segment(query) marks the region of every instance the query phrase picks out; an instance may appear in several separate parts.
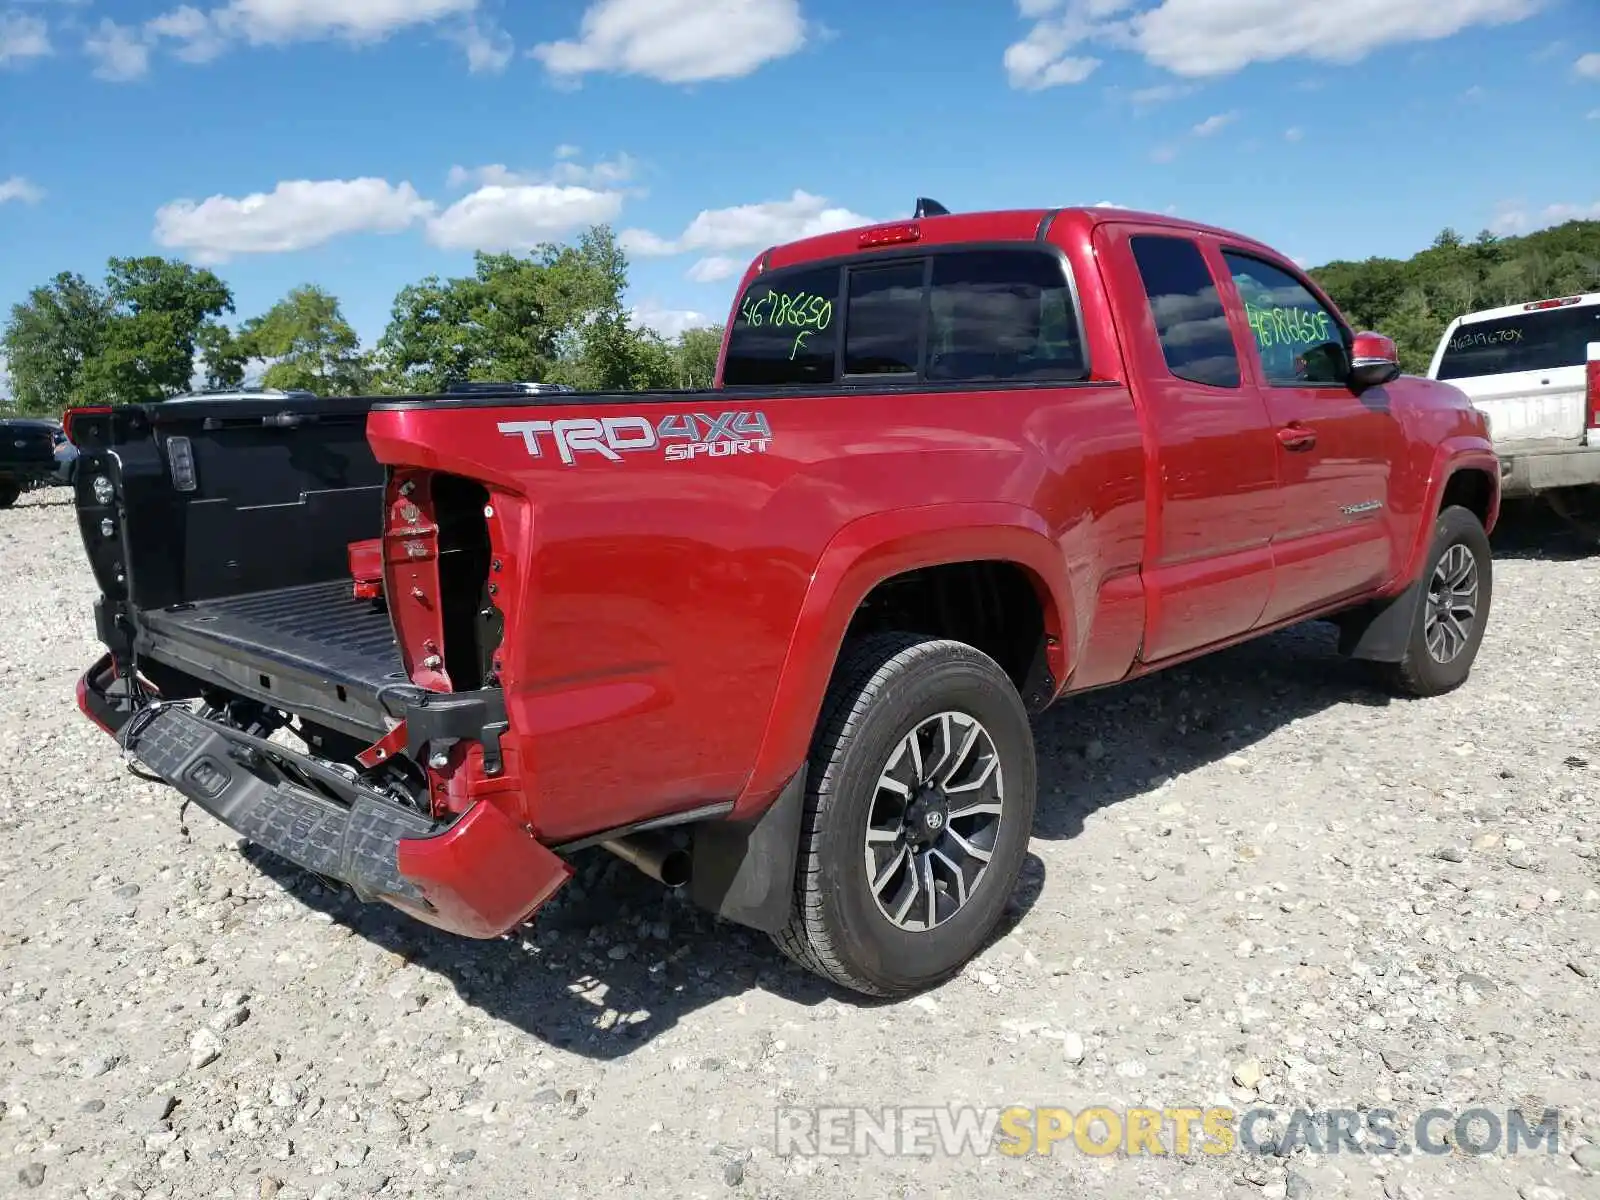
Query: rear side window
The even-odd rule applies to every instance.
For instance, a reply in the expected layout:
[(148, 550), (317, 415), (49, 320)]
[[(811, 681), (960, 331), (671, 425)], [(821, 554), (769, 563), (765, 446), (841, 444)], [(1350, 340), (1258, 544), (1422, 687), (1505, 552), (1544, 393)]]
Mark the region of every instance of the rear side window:
[(1154, 235), (1132, 236), (1129, 242), (1144, 286), (1168, 370), (1178, 379), (1217, 387), (1238, 388), (1241, 378), (1237, 351), (1217, 285), (1198, 245), (1188, 238)]
[(934, 256), (930, 290), (927, 379), (938, 382), (1029, 381), (1082, 379), (1087, 373), (1071, 292), (1059, 258), (1034, 251), (965, 251)]
[(1529, 312), (1462, 325), (1448, 338), (1436, 377), (1443, 380), (1477, 376), (1581, 366), (1587, 361), (1587, 344), (1600, 341), (1600, 304)]
[(840, 321), (838, 298), (840, 272), (836, 266), (812, 270), (801, 270), (753, 283), (741, 299), (730, 334), (723, 375), (724, 384), (772, 386), (829, 384), (834, 381)]

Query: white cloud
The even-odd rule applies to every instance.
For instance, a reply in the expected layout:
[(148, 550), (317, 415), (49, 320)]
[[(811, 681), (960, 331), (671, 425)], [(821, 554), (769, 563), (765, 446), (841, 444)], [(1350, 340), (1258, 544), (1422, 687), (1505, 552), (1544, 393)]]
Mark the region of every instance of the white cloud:
[(797, 189), (790, 198), (699, 212), (677, 239), (668, 239), (647, 230), (627, 229), (618, 236), (625, 251), (642, 256), (666, 256), (694, 251), (717, 252), (766, 246), (871, 223), (871, 219), (842, 207), (830, 205), (826, 198)]
[(1177, 148), (1169, 144), (1155, 146), (1151, 151), (1149, 157), (1152, 162), (1160, 164), (1171, 163), (1177, 156)]
[(1217, 114), (1208, 117), (1193, 127), (1191, 132), (1198, 137), (1210, 137), (1235, 121), (1238, 117), (1237, 110), (1223, 113)]
[(1349, 0), (1339, 4), (1286, 6), (1275, 0), (1101, 0), (1017, 0), (1020, 16), (1035, 22), (1023, 39), (1008, 47), (1003, 61), (1013, 87), (1034, 89), (1082, 81), (1098, 62), (1080, 51), (1093, 43), (1138, 53), (1149, 62), (1181, 76), (1196, 78), (1229, 74), (1250, 64), (1298, 57), (1347, 65), (1387, 45), (1441, 39), (1471, 26), (1503, 24), (1526, 18), (1538, 10), (1543, 0)]
[(421, 198), (409, 183), (391, 184), (375, 177), (347, 180), (301, 180), (280, 182), (271, 193), (256, 193), (239, 198), (216, 195), (200, 202), (184, 199), (171, 202), (157, 211), (154, 237), (160, 245), (189, 251), (198, 262), (219, 263), (234, 255), (303, 250), (350, 233), (396, 233), (433, 214), (434, 204)]
[(547, 184), (485, 184), (428, 221), (428, 237), (434, 244), (449, 249), (480, 249), (488, 251), (524, 250), (558, 237), (580, 227), (613, 220), (623, 207), (621, 194), (584, 187)]
[(1503, 207), (1489, 226), (1492, 233), (1504, 236), (1531, 232), (1573, 220), (1600, 220), (1600, 200), (1587, 204), (1556, 203), (1534, 211), (1509, 206)]
[(36, 204), (44, 198), (45, 194), (44, 190), (22, 176), (13, 176), (0, 181), (0, 204), (14, 201), (26, 204)]
[(1129, 94), (1128, 98), (1135, 106), (1146, 106), (1165, 102), (1181, 98), (1192, 93), (1195, 89), (1188, 85), (1162, 84), (1135, 90)]
[(686, 273), (687, 278), (694, 282), (711, 283), (727, 279), (741, 272), (745, 264), (740, 260), (726, 256), (716, 255), (698, 259)]
[(181, 43), (175, 52), (180, 59), (196, 63), (208, 62), (217, 57), (227, 48), (228, 41), (226, 36), (209, 15), (192, 6), (184, 5), (150, 20), (145, 27), (146, 32), (152, 39), (168, 39)]
[(468, 15), (478, 7), (476, 0), (272, 0), (232, 0), (228, 5), (213, 11), (213, 21), (255, 43), (280, 43), (334, 37), (360, 42), (380, 40), (407, 26), (433, 23), (447, 17)]
[(1298, 127), (1291, 127), (1284, 132), (1285, 140), (1291, 142), (1298, 142), (1302, 140), (1304, 136), (1304, 132), (1302, 128)]
[(460, 17), (463, 23), (447, 30), (445, 34), (464, 49), (471, 71), (501, 71), (514, 54), (510, 39), (494, 25), (474, 19), (480, 0), (234, 0), (206, 11), (186, 3), (147, 21), (142, 30), (144, 44), (173, 44), (176, 56), (190, 62), (210, 62), (234, 44), (283, 45), (301, 41), (340, 39), (359, 44), (375, 43), (411, 26), (436, 24)]
[(113, 82), (127, 82), (142, 78), (148, 72), (150, 48), (145, 36), (138, 29), (120, 25), (106, 18), (85, 38), (84, 50), (97, 63), (93, 73), (96, 78)]
[(1600, 109), (1596, 109), (1591, 111), (1587, 114), (1586, 119), (1591, 120), (1600, 120)]
[(460, 29), (447, 35), (459, 45), (466, 54), (469, 70), (475, 74), (498, 74), (504, 71), (514, 57), (515, 47), (510, 35), (491, 23), (472, 20)]
[(544, 184), (614, 189), (632, 180), (638, 172), (638, 160), (623, 152), (612, 160), (600, 160), (588, 165), (578, 162), (574, 156), (577, 152), (574, 146), (557, 147), (556, 163), (547, 171), (526, 171), (511, 168), (503, 164), (491, 164), (477, 167), (451, 166), (447, 181), (450, 187), (462, 187), (470, 184), (513, 186)]
[(558, 79), (574, 80), (589, 72), (604, 71), (641, 75), (669, 83), (686, 83), (742, 77), (768, 62), (791, 54), (803, 47), (808, 32), (797, 0), (593, 0), (582, 17), (578, 39), (543, 43), (529, 51)]
[(1107, 200), (1102, 200), (1094, 204), (1093, 207), (1102, 208), (1125, 208), (1126, 206)]
[(43, 19), (18, 12), (8, 12), (0, 15), (0, 67), (8, 66), (31, 59), (48, 56), (53, 52), (46, 23)]
[(1577, 59), (1574, 65), (1574, 70), (1580, 77), (1590, 79), (1600, 79), (1600, 53), (1586, 53)]
[(1531, 16), (1541, 0), (1347, 0), (1337, 5), (1285, 6), (1275, 0), (1167, 0), (1133, 19), (1133, 35), (1138, 48), (1150, 62), (1186, 76), (1224, 75), (1250, 64), (1299, 57), (1336, 63), (1351, 63), (1386, 45), (1441, 39), (1471, 26), (1501, 24)]
[(721, 323), (724, 318), (714, 318), (695, 310), (673, 309), (662, 307), (652, 302), (647, 301), (629, 310), (630, 322), (634, 327), (652, 329), (666, 338), (674, 339), (687, 330)]

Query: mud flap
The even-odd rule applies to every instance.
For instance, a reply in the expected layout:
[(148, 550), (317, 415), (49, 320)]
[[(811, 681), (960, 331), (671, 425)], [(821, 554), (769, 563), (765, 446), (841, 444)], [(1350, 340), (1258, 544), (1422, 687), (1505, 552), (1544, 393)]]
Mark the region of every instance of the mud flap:
[(807, 770), (803, 766), (771, 805), (751, 822), (707, 821), (694, 827), (693, 865), (688, 894), (692, 902), (732, 922), (769, 933), (782, 930), (788, 923), (793, 903), (795, 865), (804, 806)]
[(1390, 600), (1373, 603), (1337, 617), (1340, 634), (1338, 650), (1341, 655), (1356, 659), (1384, 662), (1399, 662), (1403, 657), (1414, 626), (1417, 607), (1423, 596), (1423, 584), (1419, 579)]

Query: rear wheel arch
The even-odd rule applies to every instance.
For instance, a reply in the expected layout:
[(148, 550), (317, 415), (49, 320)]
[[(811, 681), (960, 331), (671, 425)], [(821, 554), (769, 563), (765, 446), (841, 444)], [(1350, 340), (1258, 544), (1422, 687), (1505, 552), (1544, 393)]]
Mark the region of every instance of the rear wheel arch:
[[(965, 588), (996, 587), (1002, 596), (1030, 598), (1022, 616), (1035, 640), (1024, 667), (1017, 634), (995, 655), (1031, 707), (1041, 707), (1053, 697), (1068, 673), (1068, 651), (1077, 635), (1060, 550), (1036, 513), (1003, 505), (972, 505), (958, 515), (945, 506), (932, 506), (865, 517), (842, 528), (820, 556), (797, 619), (754, 770), (735, 811), (742, 815), (762, 809), (804, 761), (846, 638), (891, 627), (881, 622), (896, 610), (882, 604), (897, 588), (949, 596)], [(960, 639), (947, 624), (924, 622), (919, 634)]]

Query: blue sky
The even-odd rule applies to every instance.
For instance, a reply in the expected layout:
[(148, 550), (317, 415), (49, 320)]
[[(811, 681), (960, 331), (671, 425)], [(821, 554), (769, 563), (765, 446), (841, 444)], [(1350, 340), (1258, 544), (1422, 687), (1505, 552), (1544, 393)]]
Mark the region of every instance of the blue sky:
[(427, 274), (468, 272), (473, 248), (518, 249), (604, 219), (625, 234), (637, 315), (665, 331), (726, 316), (737, 271), (766, 244), (825, 228), (905, 215), (919, 193), (960, 209), (1104, 203), (1182, 213), (1258, 236), (1309, 265), (1337, 257), (1413, 253), (1445, 225), (1519, 233), (1572, 216), (1600, 216), (1600, 0), (1015, 0), (543, 0), (161, 0), (0, 0), (0, 313), (61, 269), (98, 277), (111, 254), (165, 253), (212, 265), (233, 286), (242, 320), (303, 281), (331, 288), (365, 340), (381, 334), (396, 289)]

